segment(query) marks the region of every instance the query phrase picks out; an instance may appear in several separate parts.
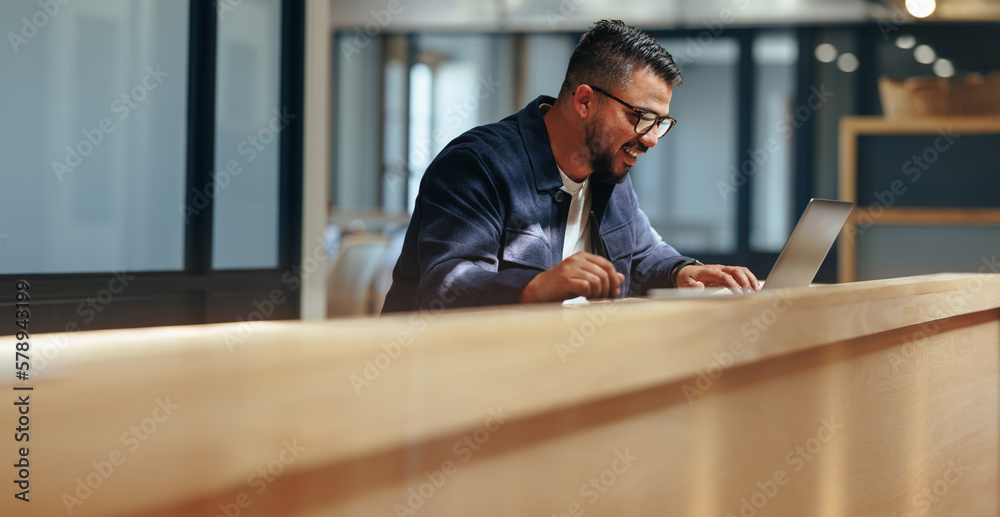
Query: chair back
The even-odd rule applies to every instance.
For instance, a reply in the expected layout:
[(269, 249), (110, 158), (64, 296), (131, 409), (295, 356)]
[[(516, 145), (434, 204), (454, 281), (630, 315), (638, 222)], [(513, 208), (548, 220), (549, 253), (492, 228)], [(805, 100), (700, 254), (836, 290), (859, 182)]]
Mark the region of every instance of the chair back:
[(364, 234), (349, 234), (342, 237), (338, 253), (329, 270), (327, 278), (327, 317), (358, 316), (372, 313), (370, 292), (373, 277), (390, 237), (382, 235)]

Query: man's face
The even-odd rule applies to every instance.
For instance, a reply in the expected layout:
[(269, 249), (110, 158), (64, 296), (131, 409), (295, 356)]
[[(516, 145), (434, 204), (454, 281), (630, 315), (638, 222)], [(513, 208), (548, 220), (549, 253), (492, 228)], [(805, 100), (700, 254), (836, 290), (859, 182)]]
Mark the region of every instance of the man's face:
[[(655, 128), (640, 136), (634, 129), (638, 118), (635, 112), (613, 99), (595, 91), (595, 95), (602, 97), (596, 116), (588, 118), (585, 122), (585, 135), (593, 178), (610, 185), (623, 182), (640, 155), (656, 145), (657, 140)], [(632, 84), (625, 90), (611, 93), (636, 108), (663, 116), (668, 116), (673, 87), (647, 69), (643, 69), (632, 76)]]

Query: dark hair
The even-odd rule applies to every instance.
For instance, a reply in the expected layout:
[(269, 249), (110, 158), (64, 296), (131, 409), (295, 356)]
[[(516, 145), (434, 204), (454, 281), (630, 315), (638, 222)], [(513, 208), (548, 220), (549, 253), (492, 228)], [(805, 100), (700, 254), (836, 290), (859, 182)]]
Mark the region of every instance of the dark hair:
[(673, 86), (683, 85), (683, 77), (671, 55), (651, 37), (642, 31), (619, 20), (600, 20), (592, 29), (582, 36), (570, 59), (565, 78), (558, 96), (571, 95), (580, 84), (593, 84), (605, 89), (620, 90), (627, 88), (631, 82), (632, 74), (646, 67)]

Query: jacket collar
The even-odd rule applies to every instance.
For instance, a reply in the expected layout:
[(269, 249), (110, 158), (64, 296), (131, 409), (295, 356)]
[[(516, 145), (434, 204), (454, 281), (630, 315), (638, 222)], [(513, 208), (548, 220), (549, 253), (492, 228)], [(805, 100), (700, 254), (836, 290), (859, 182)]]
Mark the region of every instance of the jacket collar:
[[(536, 191), (555, 194), (563, 185), (551, 147), (547, 131), (540, 108), (541, 104), (554, 104), (556, 99), (550, 96), (542, 95), (531, 101), (528, 105), (517, 113), (518, 126), (533, 173)], [(602, 219), (615, 186), (591, 181), (592, 209), (599, 224)]]
[(541, 192), (550, 191), (562, 187), (563, 183), (558, 171), (540, 108), (541, 104), (555, 104), (555, 99), (549, 96), (542, 95), (533, 100), (524, 108), (518, 112), (517, 119), (519, 128), (533, 173), (536, 191)]

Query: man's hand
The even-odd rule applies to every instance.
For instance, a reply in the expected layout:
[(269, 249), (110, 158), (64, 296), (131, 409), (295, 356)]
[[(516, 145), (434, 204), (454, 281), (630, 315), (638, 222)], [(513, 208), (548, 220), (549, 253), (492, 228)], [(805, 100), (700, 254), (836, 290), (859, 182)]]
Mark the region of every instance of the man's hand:
[(734, 293), (739, 293), (755, 291), (759, 291), (761, 286), (754, 275), (747, 268), (743, 267), (716, 265), (688, 265), (679, 270), (676, 281), (677, 287), (701, 287), (712, 286), (727, 287)]
[(518, 303), (527, 303), (560, 301), (580, 296), (591, 298), (604, 298), (610, 296), (618, 296), (620, 292), (620, 285), (624, 280), (624, 276), (616, 271), (611, 262), (600, 256), (581, 251), (565, 259), (552, 268), (538, 275), (529, 282), (520, 293)]

